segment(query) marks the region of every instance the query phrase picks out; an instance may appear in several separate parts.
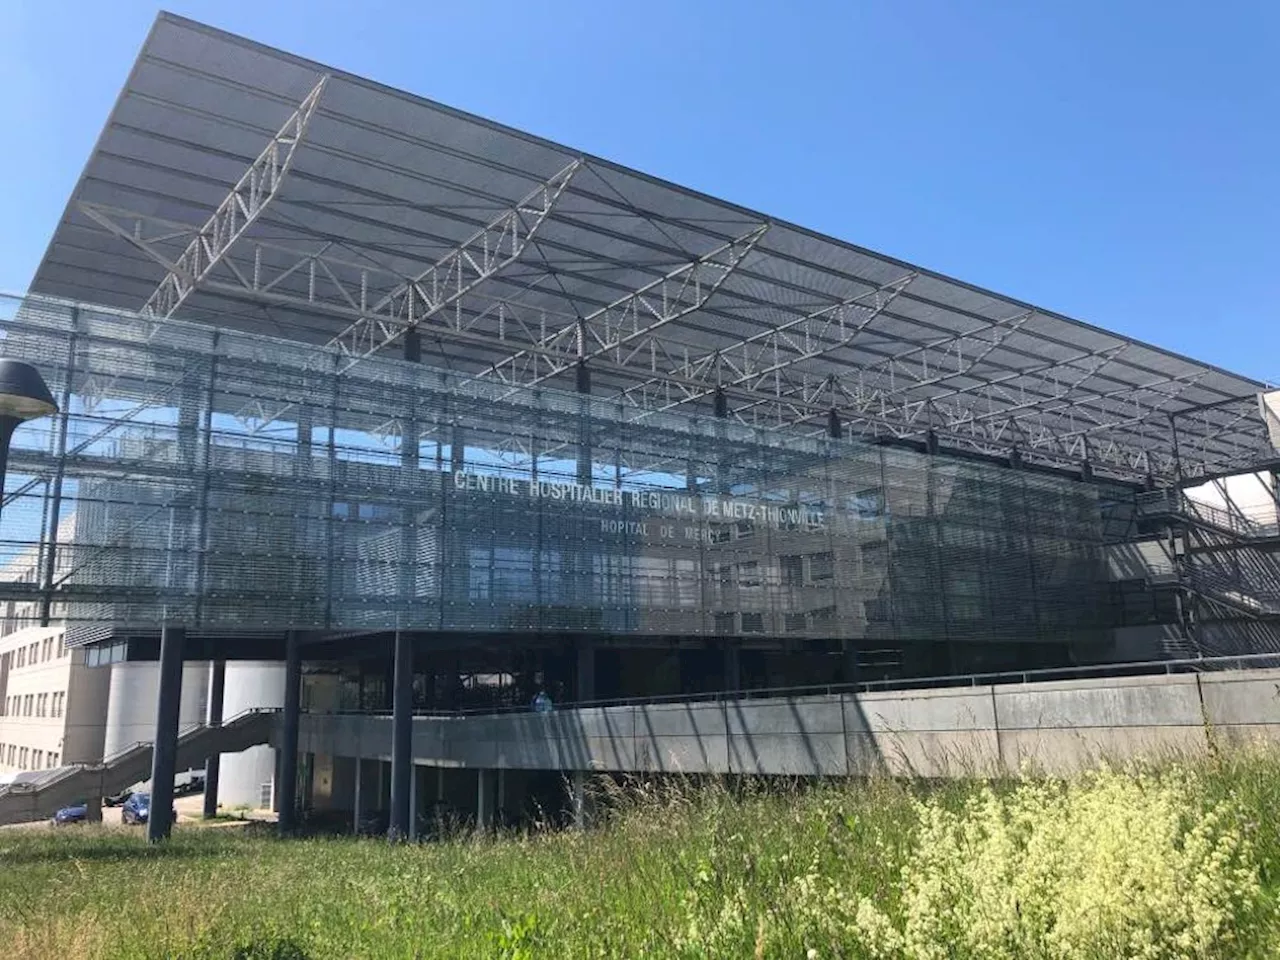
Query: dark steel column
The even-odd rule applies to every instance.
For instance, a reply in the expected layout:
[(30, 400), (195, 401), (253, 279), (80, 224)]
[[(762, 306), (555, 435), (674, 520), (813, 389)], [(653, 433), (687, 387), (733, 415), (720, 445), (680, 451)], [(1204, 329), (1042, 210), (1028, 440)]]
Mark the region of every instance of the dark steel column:
[(397, 631), (395, 636), (391, 792), (389, 839), (400, 840), (408, 837), (410, 809), (410, 775), (412, 759), (412, 687), (413, 649), (410, 635), (405, 631)]
[(592, 485), (593, 465), (592, 438), (589, 399), (592, 390), (590, 370), (584, 361), (579, 361), (576, 368), (575, 389), (582, 399), (579, 409), (579, 440), (576, 461), (577, 482), (581, 485), (588, 486)]
[(289, 835), (297, 824), (297, 790), (301, 665), (298, 637), (296, 631), (289, 631), (286, 636), (286, 664), (284, 702), (282, 714), (282, 732), (279, 756), (277, 782), (278, 830), (281, 835)]
[[(223, 718), (226, 664), (225, 660), (217, 660), (213, 662), (208, 705), (207, 721), (210, 726), (220, 725)], [(220, 753), (213, 753), (206, 759), (205, 770), (205, 784), (202, 814), (204, 819), (211, 819), (216, 816), (220, 771)]]
[(48, 513), (45, 537), (46, 547), (41, 583), (42, 593), (40, 611), (40, 625), (49, 627), (53, 600), (52, 596), (57, 565), (57, 555), (61, 521), (61, 509), (65, 472), (66, 442), (70, 415), (71, 387), (74, 377), (76, 342), (79, 320), (79, 308), (72, 308), (72, 322), (68, 345), (67, 365), (57, 418), (57, 437), (54, 455), (56, 466), (48, 505)]
[(154, 737), (151, 776), (151, 804), (147, 827), (147, 841), (153, 843), (167, 839), (171, 832), (178, 725), (180, 707), (185, 630), (182, 626), (166, 624), (162, 627), (159, 672), (159, 690), (156, 725)]
[(595, 646), (593, 641), (588, 638), (580, 638), (576, 645), (577, 662), (575, 674), (576, 685), (575, 698), (578, 702), (584, 702), (593, 701), (596, 697), (595, 681), (596, 667)]

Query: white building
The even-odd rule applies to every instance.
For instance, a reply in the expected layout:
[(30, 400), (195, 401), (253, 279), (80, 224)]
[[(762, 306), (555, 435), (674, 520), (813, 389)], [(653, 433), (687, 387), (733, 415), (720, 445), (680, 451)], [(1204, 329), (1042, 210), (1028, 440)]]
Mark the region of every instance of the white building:
[[(36, 626), (41, 615), (39, 600), (0, 604), (0, 777), (80, 762), (96, 762), (153, 738), (158, 702), (158, 662), (119, 662), (108, 666), (86, 667), (83, 650), (65, 647), (62, 625)], [(222, 757), (219, 802), (226, 806), (268, 806), (274, 786), (275, 750), (265, 745)], [(284, 665), (263, 662), (227, 665), (223, 717), (228, 719), (247, 708), (283, 706)], [(207, 661), (184, 664), (179, 721), (180, 732), (206, 720), (212, 670)], [(2, 575), (7, 581), (38, 583), (39, 551), (32, 548), (9, 563)], [(60, 542), (75, 538), (74, 514), (60, 524)], [(70, 551), (63, 551), (58, 558), (60, 570), (68, 564)], [(54, 603), (50, 612), (55, 618), (63, 615), (62, 605)]]
[(0, 771), (8, 773), (44, 769), (70, 763), (98, 761), (102, 756), (107, 714), (108, 672), (84, 666), (84, 651), (65, 648), (61, 626), (41, 627), (31, 626), (0, 636)]

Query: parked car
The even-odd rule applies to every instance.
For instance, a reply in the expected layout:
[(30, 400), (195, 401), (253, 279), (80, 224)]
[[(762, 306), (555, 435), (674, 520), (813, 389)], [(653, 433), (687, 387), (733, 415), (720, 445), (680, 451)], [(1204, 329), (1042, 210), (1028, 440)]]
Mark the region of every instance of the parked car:
[(133, 790), (129, 788), (102, 798), (103, 807), (113, 807), (122, 805), (132, 796)]
[(174, 796), (182, 796), (204, 792), (205, 780), (204, 773), (199, 773), (193, 773), (186, 777), (175, 782)]
[[(139, 792), (134, 794), (123, 804), (121, 812), (121, 820), (123, 824), (144, 824), (148, 822), (150, 810), (151, 799), (149, 794)], [(175, 807), (172, 811), (172, 822), (176, 822), (177, 816)]]
[(88, 818), (88, 807), (86, 802), (78, 802), (56, 810), (52, 818), (52, 826), (60, 826), (86, 822)]

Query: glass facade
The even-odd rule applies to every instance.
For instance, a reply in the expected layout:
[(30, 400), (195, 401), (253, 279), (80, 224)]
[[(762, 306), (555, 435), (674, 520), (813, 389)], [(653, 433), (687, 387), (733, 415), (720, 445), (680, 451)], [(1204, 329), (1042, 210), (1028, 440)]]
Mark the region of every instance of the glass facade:
[(1100, 487), (1076, 480), (849, 440), (796, 436), (758, 424), (663, 414), (585, 396), (512, 387), (398, 359), (376, 358), (354, 365), (305, 345), (77, 306), (14, 306), (3, 323), (6, 353), (37, 362), (63, 405), (62, 415), (22, 427), (15, 440), (3, 516), (7, 596), (32, 618), (45, 609), (66, 620), (74, 643), (173, 621), (213, 634), (292, 629), (347, 631), (411, 629), (452, 635), (757, 638), (785, 643), (859, 642), (873, 645), (1094, 643), (1109, 627)]

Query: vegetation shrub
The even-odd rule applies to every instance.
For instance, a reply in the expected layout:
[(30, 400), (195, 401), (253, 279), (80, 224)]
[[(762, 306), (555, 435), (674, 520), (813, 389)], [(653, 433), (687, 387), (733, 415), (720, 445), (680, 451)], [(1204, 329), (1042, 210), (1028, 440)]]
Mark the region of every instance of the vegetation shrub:
[(8, 958), (311, 960), (363, 957), (594, 960), (614, 957), (887, 960), (985, 960), (989, 958), (1255, 958), (1275, 956), (1280, 940), (1276, 895), (1280, 871), (1280, 759), (1274, 752), (1239, 752), (1148, 770), (1102, 770), (1067, 780), (932, 782), (879, 779), (784, 785), (774, 781), (600, 781), (601, 826), (588, 832), (534, 830), (403, 845), (350, 837), (281, 841), (237, 828), (179, 829), (168, 844), (149, 848), (135, 832), (102, 828), (0, 831), (0, 938)]

